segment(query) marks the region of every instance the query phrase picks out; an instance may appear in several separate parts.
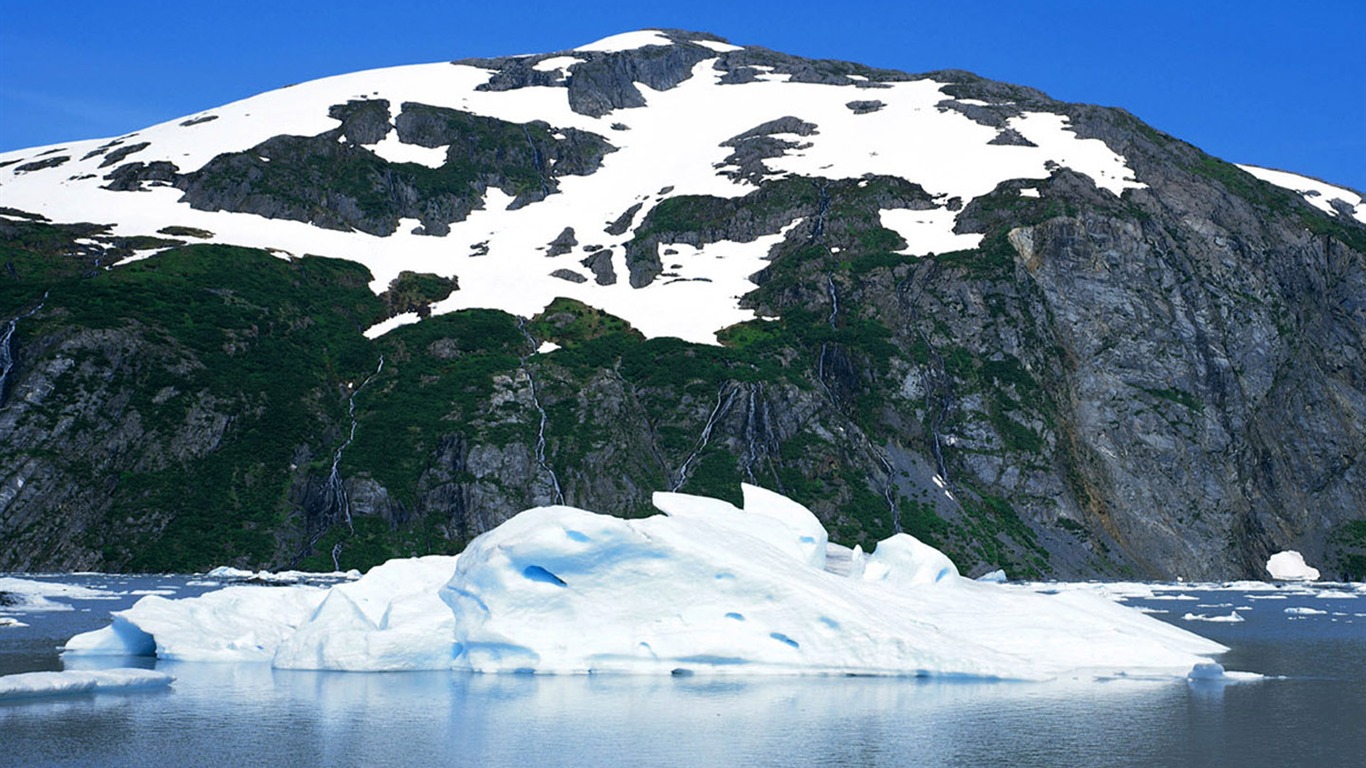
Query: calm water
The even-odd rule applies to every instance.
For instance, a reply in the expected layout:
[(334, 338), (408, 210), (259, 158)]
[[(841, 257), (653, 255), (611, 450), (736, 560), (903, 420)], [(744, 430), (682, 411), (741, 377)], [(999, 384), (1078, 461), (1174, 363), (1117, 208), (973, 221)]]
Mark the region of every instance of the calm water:
[[(1239, 684), (1123, 681), (1108, 682), (982, 683), (854, 678), (728, 679), (689, 678), (473, 676), (447, 673), (320, 673), (272, 670), (266, 665), (156, 664), (178, 679), (168, 691), (29, 699), (0, 704), (0, 766), (383, 766), (387, 765), (566, 766), (804, 766), (1096, 766), (1119, 765), (1366, 766), (1366, 593), (1333, 599), (1305, 593), (1265, 600), (1266, 594), (1186, 589), (1189, 600), (1172, 600), (1173, 592), (1127, 602), (1170, 613), (1156, 615), (1230, 645), (1224, 666), (1286, 678)], [(62, 668), (55, 649), (71, 634), (104, 625), (108, 614), (138, 599), (126, 593), (113, 600), (71, 601), (76, 611), (15, 614), (30, 627), (0, 627), (0, 674)], [(173, 588), (181, 596), (203, 591), (183, 578), (67, 576), (60, 580), (120, 591)], [(1184, 614), (1226, 615), (1236, 608), (1245, 622), (1213, 623), (1181, 620)], [(1284, 612), (1293, 606), (1325, 611), (1297, 618)]]

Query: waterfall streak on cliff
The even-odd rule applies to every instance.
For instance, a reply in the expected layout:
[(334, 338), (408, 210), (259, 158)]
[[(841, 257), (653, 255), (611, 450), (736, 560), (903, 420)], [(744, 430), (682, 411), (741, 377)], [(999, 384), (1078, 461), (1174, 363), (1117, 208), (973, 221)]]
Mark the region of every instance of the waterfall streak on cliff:
[(5, 392), (9, 377), (15, 366), (15, 362), (12, 349), (13, 341), (19, 321), (31, 317), (43, 308), (49, 292), (45, 292), (37, 306), (30, 310), (7, 321), (3, 332), (0, 336), (0, 405), (3, 405)]
[(693, 450), (681, 466), (671, 487), (670, 491), (677, 491), (686, 481), (688, 477), (688, 471), (691, 465), (708, 445), (711, 433), (719, 416), (723, 415), (729, 408), (734, 399), (737, 388), (733, 386), (727, 394), (724, 382), (718, 390), (717, 401), (705, 424), (702, 432)]
[[(546, 439), (545, 434), (548, 417), (539, 399), (535, 377), (527, 363), (530, 354), (520, 358), (523, 370), (527, 375), (532, 403), (539, 416), (538, 432), (534, 452), (537, 463), (548, 475), (553, 489), (553, 501), (557, 504), (565, 504), (564, 495), (556, 473), (546, 460)], [(526, 319), (519, 318), (518, 327), (528, 342), (532, 355), (539, 346), (534, 338), (525, 327)]]
[(830, 326), (832, 330), (836, 329), (836, 320), (839, 309), (839, 302), (835, 284), (831, 275), (827, 275), (827, 288), (831, 303), (831, 311), (828, 320)]
[[(348, 437), (335, 451), (330, 471), (324, 487), (326, 508), (333, 512), (341, 511), (350, 532), (354, 534), (354, 526), (350, 511), (349, 500), (339, 470), (344, 450), (351, 445), (354, 440), (358, 424), (355, 413), (355, 398), (383, 369), (384, 359), (381, 354), (376, 370), (371, 374), (353, 391), (348, 399), (348, 414), (350, 421)], [(334, 561), (340, 550), (333, 548)]]

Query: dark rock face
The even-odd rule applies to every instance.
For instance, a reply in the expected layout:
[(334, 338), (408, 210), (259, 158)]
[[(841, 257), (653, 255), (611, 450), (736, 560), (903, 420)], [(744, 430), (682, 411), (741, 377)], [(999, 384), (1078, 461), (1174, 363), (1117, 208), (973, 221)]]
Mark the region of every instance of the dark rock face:
[(127, 163), (116, 168), (103, 178), (111, 182), (103, 186), (107, 189), (118, 191), (139, 191), (145, 189), (149, 183), (169, 186), (179, 178), (177, 166), (167, 161), (155, 161), (151, 163), (135, 162)]
[(596, 283), (603, 286), (615, 284), (617, 278), (612, 262), (612, 250), (604, 248), (593, 252), (579, 262), (592, 272)]
[(587, 282), (587, 278), (578, 273), (568, 269), (561, 268), (552, 272), (551, 276), (574, 283), (583, 283)]
[[(341, 127), (313, 137), (277, 136), (245, 152), (219, 155), (196, 172), (175, 176), (175, 184), (185, 192), (183, 200), (198, 209), (234, 211), (307, 222), (329, 229), (356, 230), (378, 235), (393, 234), (401, 218), (419, 218), (424, 233), (441, 236), (479, 206), (488, 187), (496, 187), (514, 197), (513, 208), (533, 203), (556, 191), (559, 176), (592, 174), (612, 147), (596, 135), (573, 129), (554, 131), (545, 122), (520, 125), (448, 109), (406, 102), (394, 122), (400, 141), (430, 148), (448, 147), (446, 163), (436, 170), (408, 163), (389, 163), (362, 145), (382, 140), (390, 130), (387, 101), (353, 101), (332, 109), (332, 117), (343, 121)], [(149, 171), (138, 167), (119, 175), (122, 165), (111, 182), (125, 189), (145, 179)]]
[(725, 171), (725, 175), (735, 180), (746, 180), (758, 187), (765, 177), (772, 172), (765, 166), (764, 160), (783, 156), (787, 152), (803, 149), (811, 145), (776, 137), (775, 134), (792, 134), (805, 137), (818, 133), (817, 126), (794, 117), (787, 116), (760, 125), (723, 142), (722, 146), (735, 148), (723, 163), (728, 166), (735, 166), (735, 170)]
[(16, 172), (28, 172), (42, 170), (49, 168), (57, 167), (69, 161), (71, 156), (61, 155), (56, 156), (20, 165), (15, 168)]
[(556, 257), (571, 252), (574, 247), (578, 245), (573, 227), (566, 227), (552, 242), (548, 244), (546, 255), (549, 257)]
[(150, 145), (147, 141), (134, 144), (121, 146), (110, 151), (105, 155), (99, 167), (103, 168), (112, 165), (121, 161), (129, 155), (135, 153), (144, 149)]
[(857, 100), (846, 103), (846, 106), (855, 114), (866, 114), (878, 111), (885, 106), (884, 102), (877, 100)]

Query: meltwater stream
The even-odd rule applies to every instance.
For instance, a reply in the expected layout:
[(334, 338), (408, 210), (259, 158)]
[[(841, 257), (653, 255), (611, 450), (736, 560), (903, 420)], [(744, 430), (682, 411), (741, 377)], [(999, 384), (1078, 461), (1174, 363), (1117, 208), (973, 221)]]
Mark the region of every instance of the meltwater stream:
[[(96, 694), (0, 701), (0, 766), (392, 765), (865, 766), (1355, 765), (1366, 752), (1366, 586), (1287, 586), (1251, 585), (1135, 585), (1091, 587), (1232, 647), (1222, 660), (1231, 669), (1256, 670), (1272, 679), (1240, 683), (1122, 680), (1015, 683), (855, 678), (667, 678), (620, 676), (556, 677), (444, 673), (333, 673), (274, 670), (264, 664), (197, 664), (115, 659), (109, 664), (152, 666), (177, 678), (171, 688), (158, 692)], [(0, 674), (64, 668), (57, 650), (68, 636), (107, 624), (109, 614), (149, 593), (188, 596), (218, 587), (197, 577), (65, 575), (22, 578), (94, 588), (83, 597), (50, 597), (48, 611), (0, 605)], [(1070, 585), (1036, 585), (1028, 589), (1081, 588)]]

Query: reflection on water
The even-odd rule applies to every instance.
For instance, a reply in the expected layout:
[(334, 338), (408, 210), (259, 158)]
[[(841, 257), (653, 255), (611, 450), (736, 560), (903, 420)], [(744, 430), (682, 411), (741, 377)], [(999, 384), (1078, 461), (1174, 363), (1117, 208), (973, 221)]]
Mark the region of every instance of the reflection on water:
[[(1273, 609), (1248, 611), (1246, 623), (1194, 627), (1235, 648), (1225, 659), (1229, 667), (1291, 677), (1248, 683), (1116, 680), (1015, 683), (859, 678), (703, 678), (481, 676), (446, 673), (332, 673), (272, 670), (268, 665), (161, 663), (155, 667), (178, 677), (171, 691), (34, 700), (0, 705), (0, 765), (187, 765), (371, 766), (402, 765), (538, 766), (574, 765), (676, 766), (820, 765), (827, 766), (1349, 765), (1366, 750), (1366, 624), (1290, 622), (1281, 603)], [(44, 648), (42, 658), (0, 634), (0, 648), (10, 664), (45, 665), (61, 633), (99, 619), (74, 613), (36, 621), (25, 641)]]

